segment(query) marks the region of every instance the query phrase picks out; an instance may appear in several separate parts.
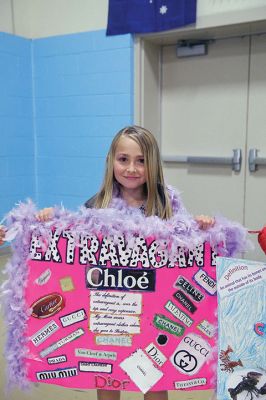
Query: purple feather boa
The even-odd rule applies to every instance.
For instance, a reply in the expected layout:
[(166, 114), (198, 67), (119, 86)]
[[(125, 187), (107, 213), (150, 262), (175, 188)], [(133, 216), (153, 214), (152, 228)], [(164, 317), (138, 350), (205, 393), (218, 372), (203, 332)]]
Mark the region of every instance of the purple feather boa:
[(5, 320), (8, 329), (5, 355), (8, 366), (8, 388), (16, 386), (22, 389), (29, 387), (27, 379), (27, 366), (25, 362), (27, 338), (23, 335), (29, 316), (29, 310), (27, 310), (24, 298), (24, 290), (27, 283), (27, 260), (29, 253), (29, 246), (32, 233), (41, 235), (43, 239), (43, 250), (47, 246), (50, 229), (53, 225), (59, 230), (72, 229), (74, 234), (77, 246), (80, 234), (86, 232), (111, 236), (124, 235), (128, 241), (137, 235), (148, 237), (153, 236), (158, 240), (171, 242), (170, 257), (179, 245), (191, 250), (198, 244), (208, 240), (214, 249), (223, 242), (223, 256), (235, 256), (247, 249), (247, 231), (239, 224), (228, 220), (222, 217), (216, 217), (216, 222), (214, 226), (206, 231), (199, 230), (197, 224), (189, 214), (177, 203), (175, 207), (180, 209), (170, 220), (163, 221), (157, 217), (144, 217), (140, 210), (125, 206), (125, 202), (118, 198), (112, 200), (112, 208), (104, 209), (87, 209), (83, 206), (76, 212), (71, 212), (61, 207), (55, 207), (52, 221), (44, 223), (38, 222), (35, 217), (37, 211), (35, 205), (30, 201), (20, 204), (7, 215), (7, 237), (17, 237), (12, 243), (13, 255), (6, 268), (7, 279), (2, 286)]

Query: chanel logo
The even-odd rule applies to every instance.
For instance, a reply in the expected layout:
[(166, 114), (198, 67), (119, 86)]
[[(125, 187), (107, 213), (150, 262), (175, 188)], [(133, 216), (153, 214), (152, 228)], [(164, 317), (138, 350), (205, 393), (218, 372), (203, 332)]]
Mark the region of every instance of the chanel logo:
[(178, 367), (187, 373), (194, 371), (196, 368), (198, 363), (196, 358), (186, 350), (181, 350), (177, 352), (174, 357), (174, 362), (176, 365)]

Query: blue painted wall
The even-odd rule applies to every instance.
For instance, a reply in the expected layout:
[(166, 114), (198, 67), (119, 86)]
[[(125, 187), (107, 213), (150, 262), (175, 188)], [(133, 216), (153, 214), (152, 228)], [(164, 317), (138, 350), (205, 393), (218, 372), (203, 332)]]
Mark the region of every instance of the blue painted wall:
[(63, 201), (64, 205), (73, 209), (82, 204), (98, 190), (102, 180), (106, 154), (113, 136), (122, 127), (131, 123), (133, 119), (133, 79), (132, 40), (129, 35), (114, 37), (105, 37), (105, 30), (34, 40), (33, 45), (34, 66), (33, 70), (35, 97), (35, 126), (37, 145), (37, 184), (38, 202), (40, 207), (57, 204)]
[(17, 201), (30, 197), (34, 200), (36, 199), (35, 170), (35, 162), (33, 124), (32, 95), (32, 71), (31, 42), (32, 41), (4, 33), (0, 33), (0, 218), (12, 208)]
[(0, 139), (0, 217), (18, 201), (30, 197), (41, 207), (62, 203), (69, 208), (76, 208), (97, 191), (102, 181), (106, 152), (115, 133), (124, 126), (133, 123), (133, 46), (131, 36), (127, 35), (106, 38), (104, 30), (32, 40), (0, 33)]

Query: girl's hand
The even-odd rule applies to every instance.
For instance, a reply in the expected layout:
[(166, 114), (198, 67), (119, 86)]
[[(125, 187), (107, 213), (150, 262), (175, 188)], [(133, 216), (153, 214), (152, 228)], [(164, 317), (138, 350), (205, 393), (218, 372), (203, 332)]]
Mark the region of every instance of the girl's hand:
[(195, 217), (195, 220), (198, 224), (200, 229), (205, 230), (206, 230), (214, 226), (215, 222), (215, 219), (211, 217), (203, 215), (200, 215)]
[(0, 246), (4, 244), (5, 238), (5, 227), (1, 225), (0, 226)]
[(53, 216), (54, 212), (54, 210), (51, 206), (50, 208), (45, 208), (39, 211), (36, 215), (36, 219), (41, 222), (45, 222), (51, 220)]

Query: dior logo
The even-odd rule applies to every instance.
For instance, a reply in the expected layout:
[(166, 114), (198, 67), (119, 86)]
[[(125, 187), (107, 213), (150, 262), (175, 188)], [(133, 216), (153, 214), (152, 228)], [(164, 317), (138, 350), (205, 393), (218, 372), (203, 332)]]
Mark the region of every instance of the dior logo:
[(102, 388), (109, 387), (116, 389), (125, 389), (126, 387), (130, 382), (131, 381), (125, 380), (121, 381), (112, 377), (108, 376), (107, 378), (101, 375), (95, 375), (95, 387), (98, 388)]
[(148, 346), (147, 346), (145, 350), (147, 353), (154, 361), (157, 365), (161, 366), (165, 363), (167, 359), (161, 351), (152, 343)]

